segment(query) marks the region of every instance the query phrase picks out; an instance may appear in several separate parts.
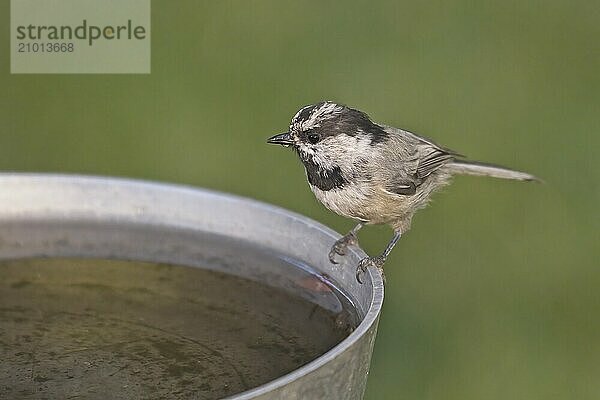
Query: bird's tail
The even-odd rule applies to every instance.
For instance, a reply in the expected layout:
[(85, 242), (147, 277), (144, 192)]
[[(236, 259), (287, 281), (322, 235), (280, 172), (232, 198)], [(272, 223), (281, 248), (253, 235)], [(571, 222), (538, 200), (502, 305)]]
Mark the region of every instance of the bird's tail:
[(504, 179), (510, 179), (524, 181), (531, 181), (542, 182), (540, 179), (528, 173), (514, 170), (500, 166), (486, 163), (463, 160), (455, 160), (445, 165), (450, 173), (483, 176), (487, 176)]

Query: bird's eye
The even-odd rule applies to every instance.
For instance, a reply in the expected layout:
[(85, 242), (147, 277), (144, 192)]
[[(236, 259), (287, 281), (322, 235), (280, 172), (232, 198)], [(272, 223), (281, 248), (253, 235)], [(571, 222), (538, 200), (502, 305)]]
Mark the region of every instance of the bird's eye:
[(320, 141), (320, 137), (319, 134), (312, 132), (314, 131), (310, 131), (307, 133), (307, 137), (308, 141), (312, 144), (315, 144), (319, 142)]

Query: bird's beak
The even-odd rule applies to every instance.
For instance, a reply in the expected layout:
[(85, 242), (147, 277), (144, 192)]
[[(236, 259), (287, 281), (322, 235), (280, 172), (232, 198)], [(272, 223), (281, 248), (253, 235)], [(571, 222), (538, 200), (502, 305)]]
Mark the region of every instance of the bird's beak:
[(287, 147), (293, 144), (294, 143), (291, 136), (289, 132), (285, 132), (271, 137), (267, 140), (267, 143), (272, 144), (278, 144)]

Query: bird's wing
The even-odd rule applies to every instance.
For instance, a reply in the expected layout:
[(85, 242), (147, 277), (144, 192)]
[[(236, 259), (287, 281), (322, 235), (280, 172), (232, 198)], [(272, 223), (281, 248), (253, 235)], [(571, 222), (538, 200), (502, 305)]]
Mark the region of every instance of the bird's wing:
[(415, 194), (417, 186), (415, 182), (409, 180), (404, 177), (398, 177), (401, 179), (394, 179), (389, 182), (385, 188), (388, 193), (409, 196)]
[(460, 154), (437, 144), (431, 140), (408, 131), (390, 127), (385, 127), (388, 132), (393, 133), (398, 141), (397, 145), (405, 149), (399, 155), (398, 163), (403, 167), (392, 173), (385, 189), (393, 193), (403, 195), (412, 195), (416, 193), (416, 189), (420, 185), (436, 170), (458, 157), (463, 157)]
[(464, 158), (465, 156), (455, 151), (442, 146), (436, 143), (432, 140), (424, 136), (419, 135), (408, 131), (395, 128), (391, 128), (412, 139), (415, 141), (424, 145), (427, 145), (441, 152), (455, 156), (455, 157)]
[(447, 163), (455, 159), (455, 155), (447, 152), (438, 148), (427, 145), (417, 150), (419, 154), (417, 166), (415, 173), (417, 177), (422, 181), (435, 171)]

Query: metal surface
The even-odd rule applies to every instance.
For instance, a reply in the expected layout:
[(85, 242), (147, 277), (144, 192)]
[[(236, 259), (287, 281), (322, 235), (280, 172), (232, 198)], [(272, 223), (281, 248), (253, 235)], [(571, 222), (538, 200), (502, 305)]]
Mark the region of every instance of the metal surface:
[[(194, 266), (206, 265), (193, 240), (195, 235), (215, 234), (242, 241), (248, 245), (266, 250), (283, 258), (306, 264), (321, 273), (331, 276), (350, 297), (362, 319), (361, 323), (346, 339), (317, 359), (292, 372), (261, 386), (229, 398), (234, 399), (358, 399), (363, 397), (383, 296), (383, 279), (376, 270), (368, 270), (363, 286), (355, 281), (355, 266), (364, 253), (353, 248), (339, 265), (332, 265), (328, 259), (329, 248), (340, 235), (309, 219), (279, 208), (251, 200), (209, 191), (186, 187), (110, 178), (31, 174), (0, 174), (0, 259), (13, 259), (37, 257), (91, 257), (160, 262)], [(262, 278), (245, 263), (243, 255), (232, 254), (222, 271), (252, 279)]]

